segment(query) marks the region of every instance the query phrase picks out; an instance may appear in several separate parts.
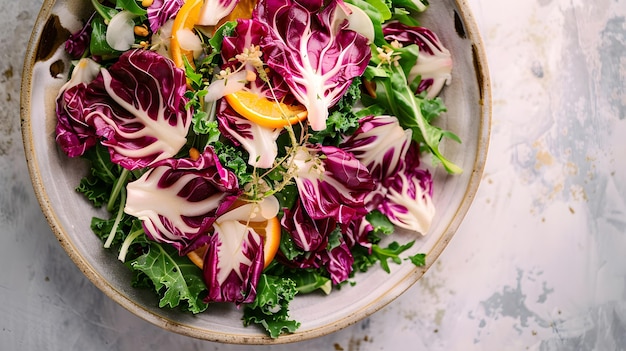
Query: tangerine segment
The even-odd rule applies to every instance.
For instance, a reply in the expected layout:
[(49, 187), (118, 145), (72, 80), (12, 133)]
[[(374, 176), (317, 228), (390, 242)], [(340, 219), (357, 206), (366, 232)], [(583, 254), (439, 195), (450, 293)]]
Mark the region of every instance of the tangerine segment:
[[(262, 237), (263, 242), (264, 260), (264, 268), (266, 268), (273, 260), (279, 248), (281, 236), (281, 229), (278, 217), (274, 217), (268, 220), (259, 222), (249, 222), (248, 226)], [(203, 265), (204, 257), (206, 253), (208, 244), (201, 247), (187, 254), (188, 258), (192, 261), (192, 263), (201, 269), (203, 269)]]
[(225, 96), (226, 101), (239, 114), (249, 120), (262, 126), (270, 128), (281, 128), (288, 125), (292, 125), (304, 120), (307, 116), (307, 112), (306, 107), (299, 105), (291, 105), (276, 101), (271, 100), (248, 91), (239, 91)]
[(184, 61), (183, 56), (186, 56), (188, 62), (193, 66), (193, 54), (190, 50), (185, 50), (180, 47), (180, 43), (177, 36), (177, 32), (180, 30), (187, 29), (191, 30), (199, 20), (202, 6), (203, 6), (203, 0), (186, 0), (175, 17), (172, 29), (172, 36), (170, 40), (170, 53), (176, 66), (180, 68), (184, 68)]
[(264, 250), (264, 269), (268, 266), (274, 258), (279, 248), (281, 237), (281, 226), (278, 217), (274, 217), (266, 221), (260, 222), (251, 222), (247, 224), (262, 237)]
[(188, 253), (187, 256), (192, 262), (195, 265), (201, 269), (203, 268), (203, 263), (205, 254), (207, 250), (208, 245), (205, 245), (195, 250)]

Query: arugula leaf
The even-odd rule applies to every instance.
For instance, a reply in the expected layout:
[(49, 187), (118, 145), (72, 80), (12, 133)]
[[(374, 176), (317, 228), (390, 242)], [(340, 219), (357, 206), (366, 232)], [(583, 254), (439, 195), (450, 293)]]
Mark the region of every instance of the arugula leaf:
[(245, 306), (243, 319), (246, 326), (253, 324), (262, 325), (272, 338), (276, 338), (284, 332), (294, 333), (299, 328), (300, 323), (290, 319), (289, 314), (288, 305), (294, 298), (297, 292), (296, 283), (292, 280), (288, 278), (268, 275), (264, 273), (261, 276), (257, 285), (257, 295), (254, 302)]
[(107, 57), (119, 55), (121, 53), (115, 50), (110, 46), (106, 40), (106, 36), (107, 26), (104, 19), (101, 17), (95, 16), (91, 23), (92, 30), (89, 49), (91, 54), (95, 56)]
[(381, 266), (385, 272), (390, 273), (389, 260), (397, 264), (401, 264), (401, 259), (399, 255), (410, 248), (414, 245), (414, 240), (406, 244), (402, 245), (394, 241), (387, 248), (383, 248), (377, 245), (372, 245), (372, 254), (379, 261)]
[(292, 239), (291, 235), (287, 234), (283, 234), (280, 241), (279, 248), (280, 252), (284, 255), (287, 260), (291, 261), (301, 255), (305, 254), (305, 252), (297, 247)]
[(167, 306), (171, 308), (179, 307), (193, 313), (200, 313), (207, 309), (208, 304), (203, 301), (201, 297), (206, 289), (202, 276), (202, 271), (196, 266), (185, 256), (179, 256), (177, 252), (173, 247), (165, 246), (155, 242), (150, 242), (145, 253), (129, 262), (130, 267), (135, 271), (139, 271), (147, 276), (154, 286), (154, 288), (160, 296), (159, 307), (163, 308)]
[(118, 12), (116, 9), (102, 5), (99, 0), (91, 0), (92, 5), (96, 11), (102, 18), (104, 20), (103, 23), (108, 23)]
[[(367, 221), (372, 225), (373, 229), (373, 235), (380, 236), (379, 234), (386, 235), (391, 235), (395, 228), (393, 224), (386, 215), (381, 212), (377, 210), (375, 210), (366, 215)], [(379, 239), (374, 242), (377, 242), (381, 239)]]
[(124, 9), (136, 15), (141, 16), (145, 15), (147, 14), (147, 10), (139, 5), (136, 0), (116, 0), (116, 7), (119, 8)]
[[(458, 174), (462, 172), (461, 168), (443, 156), (439, 150), (439, 145), (444, 136), (460, 143), (459, 137), (449, 131), (445, 131), (429, 122), (434, 118), (431, 114), (441, 110), (441, 104), (436, 103), (434, 109), (430, 105), (425, 108), (423, 106), (428, 100), (415, 94), (407, 81), (407, 73), (416, 62), (419, 49), (416, 44), (404, 47), (395, 49), (393, 54), (398, 54), (398, 60), (393, 63), (381, 62), (379, 58), (373, 57), (372, 61), (376, 66), (369, 65), (364, 74), (367, 79), (375, 83), (376, 89), (376, 97), (364, 96), (363, 101), (366, 106), (377, 104), (385, 108), (389, 114), (396, 116), (403, 127), (413, 129), (413, 139), (424, 144), (449, 173)], [(427, 117), (423, 115), (423, 110), (427, 112)]]
[(418, 253), (418, 254), (411, 256), (407, 259), (410, 260), (415, 266), (419, 267), (424, 266), (426, 263), (426, 254), (422, 253)]
[(390, 273), (390, 261), (397, 264), (401, 264), (403, 259), (411, 261), (416, 266), (421, 266), (425, 265), (426, 254), (420, 253), (402, 259), (401, 254), (414, 245), (414, 241), (402, 245), (394, 241), (384, 248), (377, 244), (373, 244), (370, 252), (367, 248), (360, 246), (356, 246), (353, 250), (354, 261), (353, 266), (353, 272), (365, 272), (378, 262), (383, 270), (388, 273)]

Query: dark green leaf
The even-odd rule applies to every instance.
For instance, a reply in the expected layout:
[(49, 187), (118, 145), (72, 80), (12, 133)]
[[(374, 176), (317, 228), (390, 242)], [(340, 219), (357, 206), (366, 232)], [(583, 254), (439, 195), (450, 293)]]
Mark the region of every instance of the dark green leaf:
[[(120, 246), (129, 233), (142, 227), (141, 226), (140, 221), (136, 218), (126, 214), (123, 214), (122, 218), (117, 228), (116, 227), (115, 237), (112, 243), (112, 246)], [(92, 230), (103, 242), (107, 240), (115, 222), (115, 218), (104, 219), (93, 217), (90, 226)]]
[(369, 223), (373, 226), (373, 232), (376, 234), (389, 235), (393, 233), (395, 228), (391, 221), (384, 214), (379, 211), (375, 210), (367, 214), (366, 218)]
[(321, 274), (314, 270), (298, 270), (297, 274), (290, 275), (290, 277), (296, 284), (296, 288), (299, 294), (303, 294), (310, 293), (319, 290), (323, 291), (325, 294), (329, 294), (332, 289), (332, 282), (330, 278)]
[(95, 207), (100, 207), (107, 203), (109, 198), (111, 189), (111, 185), (103, 181), (99, 178), (91, 176), (87, 176), (82, 179), (76, 189), (76, 191), (84, 195), (88, 200), (92, 202)]
[(420, 267), (425, 265), (426, 263), (426, 254), (422, 253), (418, 253), (418, 254), (411, 256), (408, 258), (415, 266)]
[(194, 313), (199, 313), (205, 310), (209, 306), (202, 299), (202, 295), (206, 288), (202, 278), (202, 271), (196, 266), (185, 256), (179, 256), (176, 250), (171, 247), (152, 242), (148, 247), (146, 253), (136, 258), (129, 262), (132, 269), (140, 271), (149, 278), (160, 296), (159, 307), (179, 307)]
[(272, 338), (276, 338), (285, 332), (294, 333), (301, 324), (298, 322), (290, 319), (288, 306), (295, 296), (297, 292), (295, 281), (284, 277), (270, 276), (266, 274), (262, 274), (257, 285), (257, 295), (255, 301), (244, 308), (244, 325), (258, 324), (264, 327), (264, 328)]
[(142, 7), (138, 4), (136, 0), (116, 0), (116, 7), (119, 8), (126, 10), (136, 15), (141, 16), (146, 15), (147, 13), (146, 9)]
[(115, 55), (119, 55), (119, 52), (115, 50), (107, 43), (106, 38), (106, 34), (107, 26), (104, 21), (101, 17), (96, 16), (91, 22), (92, 30), (90, 44), (90, 51), (92, 55), (97, 56), (103, 56), (105, 57)]

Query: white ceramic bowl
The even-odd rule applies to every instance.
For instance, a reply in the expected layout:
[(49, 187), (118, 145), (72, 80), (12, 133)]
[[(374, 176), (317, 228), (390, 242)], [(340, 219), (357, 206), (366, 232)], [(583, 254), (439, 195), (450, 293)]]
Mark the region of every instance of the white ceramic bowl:
[[(24, 63), (21, 104), (24, 146), (34, 188), (44, 214), (63, 248), (85, 275), (108, 296), (138, 316), (158, 326), (174, 332), (202, 339), (230, 343), (261, 344), (299, 341), (328, 334), (357, 322), (382, 308), (419, 280), (434, 262), (453, 236), (472, 202), (480, 182), (488, 146), (491, 107), (490, 84), (484, 49), (476, 25), (464, 0), (447, 0), (433, 1), (425, 16), (421, 17), (422, 24), (434, 30), (453, 55), (454, 65), (452, 84), (446, 87), (442, 96), (449, 111), (440, 124), (458, 135), (464, 143), (445, 142), (442, 152), (465, 170), (462, 175), (450, 176), (439, 166), (434, 173), (434, 198), (437, 214), (430, 232), (416, 242), (410, 253), (427, 252), (427, 264), (419, 269), (410, 264), (393, 265), (391, 275), (377, 268), (356, 277), (357, 284), (325, 296), (315, 294), (297, 297), (291, 306), (291, 316), (302, 323), (297, 333), (284, 335), (272, 341), (258, 327), (242, 327), (241, 311), (229, 306), (216, 306), (197, 316), (159, 308), (154, 294), (130, 287), (131, 274), (89, 229), (90, 218), (98, 213), (74, 189), (87, 170), (80, 160), (67, 158), (54, 142), (54, 130), (56, 122), (54, 100), (59, 89), (66, 79), (70, 64), (62, 49), (62, 44), (70, 33), (78, 30), (91, 11), (84, 0), (45, 0), (33, 30)], [(415, 239), (399, 233), (399, 242)]]

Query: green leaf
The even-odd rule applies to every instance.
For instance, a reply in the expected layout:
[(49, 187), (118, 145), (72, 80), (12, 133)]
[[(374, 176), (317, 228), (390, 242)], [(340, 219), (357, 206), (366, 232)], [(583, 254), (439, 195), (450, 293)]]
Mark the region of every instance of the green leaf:
[(358, 7), (366, 13), (370, 19), (372, 23), (374, 31), (375, 36), (374, 43), (378, 45), (382, 44), (384, 41), (384, 37), (382, 29), (382, 23), (387, 20), (390, 19), (392, 14), (389, 7), (383, 1), (379, 0), (346, 0), (346, 2)]
[(420, 267), (424, 266), (426, 263), (426, 254), (422, 253), (418, 253), (418, 254), (408, 257), (408, 258), (415, 266)]
[(91, 171), (91, 175), (100, 179), (106, 183), (113, 185), (117, 180), (124, 169), (120, 166), (113, 163), (110, 159), (110, 155), (107, 147), (101, 145), (97, 142), (96, 146), (89, 149), (85, 152), (82, 158), (90, 162)]
[(99, 178), (91, 176), (86, 177), (82, 178), (79, 184), (76, 188), (76, 191), (84, 195), (88, 200), (92, 202), (95, 207), (100, 207), (107, 203), (109, 198), (111, 189), (111, 185), (103, 181)]
[(123, 172), (123, 168), (111, 162), (108, 149), (100, 144), (87, 150), (81, 157), (90, 163), (90, 173), (82, 179), (75, 190), (82, 194), (97, 207), (100, 207), (111, 200), (111, 195), (114, 186)]
[[(129, 233), (134, 230), (141, 227), (140, 221), (136, 218), (126, 214), (123, 214), (122, 218), (115, 232), (115, 237), (112, 243), (113, 246), (117, 246), (121, 244)], [(90, 228), (104, 243), (109, 236), (115, 222), (115, 218), (103, 219), (96, 217), (92, 217)]]
[(110, 46), (106, 40), (106, 34), (107, 26), (104, 21), (101, 17), (95, 16), (91, 23), (92, 30), (90, 42), (90, 53), (95, 56), (101, 56), (106, 57), (119, 55), (120, 52), (115, 50)]
[(348, 134), (359, 126), (360, 116), (355, 113), (354, 108), (355, 104), (361, 99), (361, 79), (354, 79), (344, 95), (330, 111), (329, 115), (326, 122), (326, 129), (316, 132), (310, 130), (311, 135), (308, 142), (329, 145), (337, 145), (341, 142), (341, 138), (344, 134)]
[[(413, 140), (424, 143), (428, 149), (451, 175), (461, 173), (462, 169), (443, 156), (439, 150), (439, 145), (443, 137), (452, 137), (456, 142), (460, 139), (452, 133), (430, 124), (430, 120), (424, 117), (421, 109), (426, 100), (416, 95), (408, 84), (405, 71), (410, 70), (416, 57), (415, 44), (398, 50), (402, 55), (399, 65), (381, 63), (375, 66), (368, 66), (365, 72), (366, 77), (376, 84), (376, 98), (366, 97), (362, 101), (367, 105), (376, 104), (386, 109), (388, 113), (397, 117), (402, 127), (413, 129)], [(433, 111), (432, 105), (425, 110), (429, 113)], [(441, 109), (441, 105), (435, 104), (436, 109)], [(373, 58), (372, 62), (376, 63), (377, 59)]]
[(248, 168), (247, 157), (242, 149), (233, 147), (233, 146), (217, 141), (213, 144), (216, 153), (222, 165), (228, 168), (235, 173), (239, 181), (240, 187), (243, 187), (243, 185), (252, 181), (253, 177), (251, 170)]
[(141, 16), (145, 15), (147, 14), (147, 10), (139, 5), (136, 0), (116, 0), (116, 7), (119, 8), (126, 10), (136, 15)]
[(104, 21), (102, 21), (103, 24), (110, 21), (118, 12), (116, 9), (105, 6), (100, 3), (100, 1), (96, 0), (91, 0), (91, 3), (96, 11)]
[(397, 264), (401, 264), (401, 259), (399, 255), (413, 246), (414, 240), (406, 244), (402, 245), (394, 241), (386, 248), (382, 248), (377, 245), (372, 245), (372, 254), (377, 258), (380, 263), (381, 267), (388, 273), (390, 273), (389, 260)]
[(289, 276), (296, 284), (296, 288), (299, 293), (304, 294), (313, 292), (317, 290), (321, 290), (326, 294), (330, 294), (332, 287), (332, 282), (330, 278), (321, 274), (317, 271), (313, 270), (299, 270), (294, 274)]
[(367, 221), (371, 224), (373, 228), (373, 232), (376, 234), (390, 235), (394, 232), (395, 228), (392, 222), (388, 218), (388, 217), (379, 211), (375, 210), (366, 215)]
[(305, 254), (302, 250), (297, 247), (291, 237), (288, 233), (281, 235), (281, 240), (279, 246), (280, 251), (284, 255), (287, 260), (293, 260), (299, 256)]
[(290, 319), (288, 306), (295, 296), (297, 292), (296, 285), (294, 281), (288, 278), (267, 275), (263, 273), (260, 277), (257, 287), (257, 296), (253, 303), (246, 305), (244, 309), (244, 325), (258, 324), (263, 327), (272, 338), (276, 338), (285, 332), (294, 333), (299, 327), (301, 323)]
[[(402, 245), (394, 241), (384, 248), (376, 244), (372, 244), (371, 253), (366, 247), (358, 246), (353, 249), (353, 255), (354, 259), (353, 267), (354, 271), (362, 272), (366, 271), (378, 262), (383, 270), (390, 274), (390, 263), (401, 264), (403, 259), (400, 255), (414, 245), (414, 241), (412, 241)], [(421, 253), (407, 258), (416, 264), (420, 263), (420, 259), (424, 259)]]
[(159, 307), (168, 307), (172, 308), (179, 307), (194, 313), (199, 313), (203, 311), (208, 307), (207, 303), (203, 302), (201, 297), (206, 289), (202, 276), (202, 271), (196, 266), (185, 256), (179, 256), (177, 251), (173, 248), (169, 246), (164, 246), (155, 242), (151, 242), (148, 247), (146, 253), (132, 260), (129, 264), (132, 269), (141, 272), (147, 276), (153, 284), (155, 289), (160, 296)]

